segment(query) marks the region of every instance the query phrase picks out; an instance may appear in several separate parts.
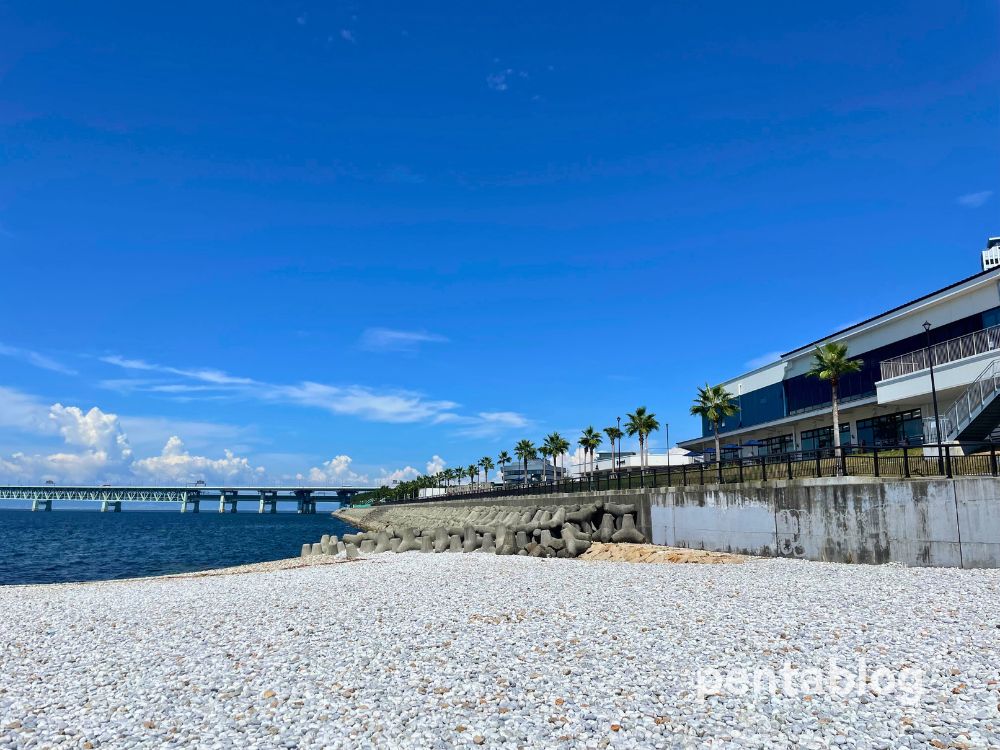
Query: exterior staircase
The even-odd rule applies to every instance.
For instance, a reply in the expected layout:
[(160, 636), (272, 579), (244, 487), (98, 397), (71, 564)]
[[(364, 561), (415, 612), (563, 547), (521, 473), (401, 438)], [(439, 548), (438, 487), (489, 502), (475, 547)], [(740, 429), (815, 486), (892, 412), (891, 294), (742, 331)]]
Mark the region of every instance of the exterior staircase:
[[(966, 391), (941, 416), (942, 442), (974, 442), (987, 440), (1000, 424), (1000, 359), (993, 359), (969, 386)], [(927, 424), (927, 442), (937, 443), (936, 426), (932, 417)]]

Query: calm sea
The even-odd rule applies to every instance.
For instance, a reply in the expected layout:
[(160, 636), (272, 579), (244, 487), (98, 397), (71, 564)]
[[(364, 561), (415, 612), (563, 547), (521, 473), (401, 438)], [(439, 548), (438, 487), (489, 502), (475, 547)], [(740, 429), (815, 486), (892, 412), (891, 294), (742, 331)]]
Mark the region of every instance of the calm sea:
[(124, 509), (119, 513), (104, 513), (82, 510), (54, 510), (50, 513), (0, 509), (0, 584), (15, 584), (99, 580), (146, 576), (195, 571), (298, 556), (304, 542), (316, 542), (325, 533), (341, 535), (352, 529), (323, 511), (314, 515), (238, 513), (186, 513)]

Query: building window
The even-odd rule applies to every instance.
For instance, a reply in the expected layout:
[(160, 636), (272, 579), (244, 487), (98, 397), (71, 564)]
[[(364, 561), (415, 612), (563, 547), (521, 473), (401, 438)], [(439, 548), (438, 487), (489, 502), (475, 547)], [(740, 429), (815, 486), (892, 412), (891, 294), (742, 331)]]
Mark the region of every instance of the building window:
[(769, 455), (787, 453), (794, 451), (794, 442), (792, 434), (769, 437), (761, 440), (758, 449), (759, 455)]
[[(801, 448), (804, 451), (811, 451), (833, 447), (833, 431), (832, 426), (825, 427), (800, 432)], [(846, 446), (851, 444), (850, 425), (848, 421), (840, 425), (840, 446)]]
[(859, 445), (866, 446), (901, 445), (918, 445), (923, 443), (923, 427), (920, 409), (916, 409), (897, 413), (857, 421), (857, 433)]

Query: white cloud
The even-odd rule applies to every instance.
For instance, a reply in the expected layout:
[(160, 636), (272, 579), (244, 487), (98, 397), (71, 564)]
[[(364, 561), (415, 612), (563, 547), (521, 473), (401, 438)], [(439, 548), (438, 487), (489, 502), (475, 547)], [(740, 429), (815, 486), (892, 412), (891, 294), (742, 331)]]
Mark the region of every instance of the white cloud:
[(357, 40), (355, 34), (352, 30), (346, 29), (341, 29), (339, 33), (341, 39), (348, 42), (352, 44), (357, 44)]
[(403, 468), (391, 472), (387, 472), (381, 469), (381, 474), (377, 481), (379, 485), (391, 485), (397, 482), (405, 482), (416, 478), (421, 475), (418, 470), (408, 465)]
[(307, 15), (304, 13), (296, 17), (296, 21), (298, 25), (302, 26), (306, 25), (307, 21)]
[[(0, 387), (0, 426), (40, 436), (60, 436), (65, 447), (54, 452), (34, 451), (18, 451), (7, 457), (0, 457), (0, 477), (7, 481), (37, 482), (49, 479), (62, 483), (147, 482), (184, 482), (200, 478), (213, 481), (233, 481), (263, 476), (263, 468), (249, 466), (249, 461), (227, 450), (219, 460), (188, 454), (179, 438), (172, 436), (159, 456), (136, 460), (131, 443), (119, 417), (94, 406), (87, 411), (75, 406), (65, 406), (59, 403), (46, 407), (35, 397), (12, 389)], [(152, 420), (148, 418), (133, 418), (131, 422), (145, 429)], [(205, 423), (179, 423), (206, 431)]]
[(365, 485), (370, 481), (367, 475), (355, 473), (350, 467), (353, 460), (350, 456), (342, 454), (334, 457), (320, 466), (311, 468), (306, 475), (297, 474), (296, 479), (300, 481), (306, 481), (310, 484), (317, 485)]
[(77, 375), (76, 371), (43, 354), (30, 350), (11, 346), (0, 343), (0, 356), (8, 357), (20, 360), (39, 368), (68, 375)]
[(57, 403), (48, 408), (47, 424), (36, 424), (38, 431), (44, 434), (56, 433), (61, 435), (66, 445), (80, 449), (74, 452), (58, 452), (47, 454), (27, 454), (19, 451), (8, 458), (0, 458), (0, 474), (14, 481), (30, 481), (49, 479), (71, 482), (107, 481), (127, 475), (132, 455), (131, 448), (116, 415), (104, 412), (95, 407), (85, 413), (77, 407), (65, 407)]
[(447, 462), (439, 456), (435, 454), (426, 464), (426, 473), (428, 476), (432, 476), (441, 472), (447, 464)]
[(364, 330), (360, 342), (360, 347), (368, 351), (385, 352), (409, 352), (414, 351), (423, 343), (445, 343), (449, 340), (441, 335), (421, 330), (408, 331), (377, 327)]
[(56, 402), (50, 409), (49, 418), (68, 445), (80, 447), (105, 455), (111, 462), (125, 462), (131, 458), (132, 452), (128, 439), (122, 429), (117, 415), (103, 412), (95, 406), (85, 413), (77, 406), (65, 407)]
[(746, 362), (745, 367), (749, 370), (753, 370), (763, 366), (769, 364), (779, 361), (781, 356), (781, 352), (776, 351), (765, 353)]
[(956, 202), (963, 207), (972, 208), (977, 208), (983, 206), (993, 195), (993, 190), (984, 190), (963, 195), (956, 198)]
[(557, 458), (558, 465), (565, 468), (568, 475), (573, 476), (577, 476), (583, 474), (586, 468), (587, 468), (584, 449), (578, 446), (570, 453), (563, 454)]
[(206, 457), (190, 455), (185, 449), (182, 440), (176, 436), (170, 436), (160, 455), (137, 460), (132, 466), (133, 472), (142, 479), (173, 484), (186, 484), (200, 479), (210, 484), (214, 483), (251, 484), (262, 479), (266, 473), (264, 467), (254, 467), (246, 457), (235, 456), (231, 450), (225, 450), (223, 458), (211, 459)]

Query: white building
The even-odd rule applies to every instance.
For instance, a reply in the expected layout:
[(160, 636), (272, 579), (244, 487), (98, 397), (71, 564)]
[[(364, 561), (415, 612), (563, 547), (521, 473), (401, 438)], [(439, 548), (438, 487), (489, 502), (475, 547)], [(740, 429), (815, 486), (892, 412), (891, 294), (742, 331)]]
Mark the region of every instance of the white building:
[[(833, 341), (847, 344), (849, 357), (863, 360), (862, 371), (844, 377), (840, 384), (841, 443), (859, 446), (917, 444), (936, 441), (930, 369), (931, 356), (944, 441), (972, 442), (986, 439), (1000, 424), (1000, 400), (993, 401), (1000, 388), (1000, 265), (993, 264), (979, 273), (783, 354), (779, 360), (722, 383), (736, 399), (740, 411), (719, 425), (724, 456), (744, 452), (748, 444), (758, 453), (779, 453), (830, 447), (832, 443), (830, 383), (805, 374), (811, 368), (815, 346)], [(712, 426), (703, 420), (702, 436), (679, 444), (695, 451), (713, 447)], [(1000, 249), (1000, 238), (990, 238), (982, 261)]]

